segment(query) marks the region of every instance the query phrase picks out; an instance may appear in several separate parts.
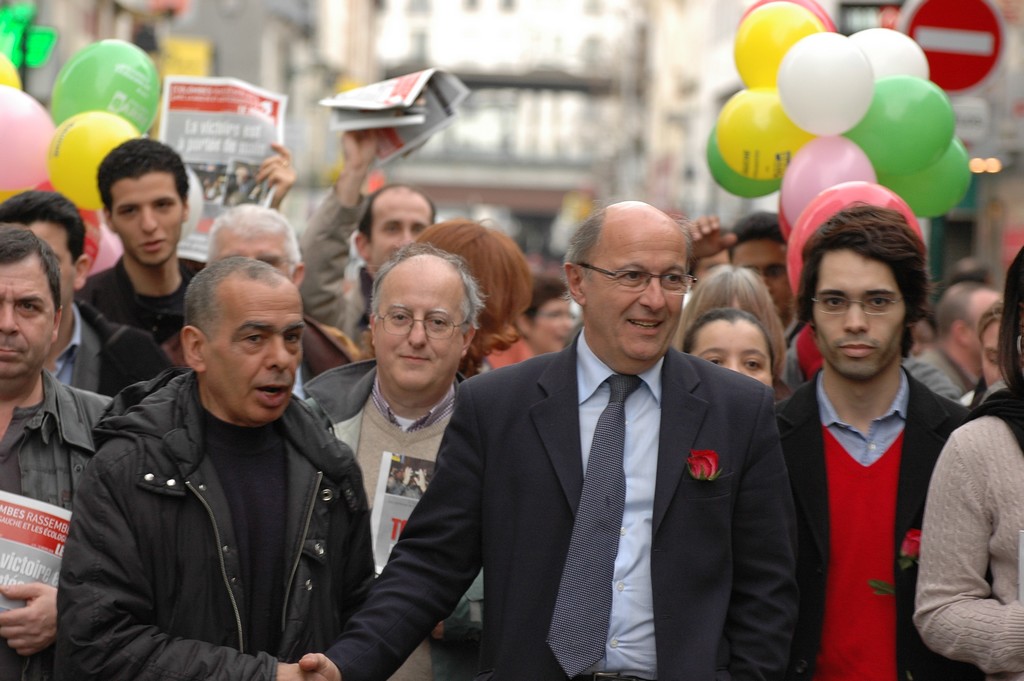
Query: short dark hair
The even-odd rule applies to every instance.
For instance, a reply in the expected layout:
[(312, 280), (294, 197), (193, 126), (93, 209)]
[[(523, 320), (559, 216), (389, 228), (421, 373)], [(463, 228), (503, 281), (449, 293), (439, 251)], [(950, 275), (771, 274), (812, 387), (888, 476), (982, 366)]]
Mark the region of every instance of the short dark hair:
[(76, 260), (83, 254), (86, 229), (85, 224), (76, 206), (61, 193), (49, 191), (29, 190), (14, 196), (0, 204), (0, 222), (27, 226), (37, 222), (48, 222), (61, 226), (66, 232), (67, 245), (72, 260)]
[(48, 244), (33, 233), (20, 224), (0, 223), (0, 265), (7, 265), (19, 263), (35, 255), (39, 257), (44, 271), (54, 304), (55, 310), (61, 308), (60, 281), (60, 264), (55, 254)]
[(1000, 323), (999, 338), (999, 363), (1002, 376), (1011, 392), (1019, 399), (1024, 399), (1024, 374), (1021, 370), (1021, 305), (1024, 301), (1024, 248), (1022, 248), (1015, 257), (1007, 272), (1005, 281), (1003, 315)]
[(737, 245), (750, 241), (761, 240), (770, 240), (785, 245), (787, 241), (782, 234), (777, 213), (762, 211), (758, 211), (743, 217), (734, 224), (731, 231), (737, 238), (736, 242), (729, 250), (730, 260)]
[(433, 224), (436, 219), (436, 207), (432, 200), (421, 190), (413, 186), (404, 184), (388, 184), (376, 190), (369, 195), (366, 200), (366, 204), (357, 226), (358, 231), (364, 235), (368, 240), (372, 240), (372, 227), (374, 219), (374, 206), (377, 199), (383, 194), (394, 189), (405, 189), (421, 196), (427, 202), (430, 212), (429, 224)]
[(773, 376), (776, 359), (773, 344), (763, 323), (754, 315), (747, 311), (732, 307), (719, 307), (706, 311), (695, 320), (687, 329), (683, 338), (682, 351), (686, 353), (691, 353), (698, 333), (704, 326), (717, 321), (725, 321), (732, 324), (742, 321), (750, 323), (760, 331), (768, 351), (770, 370)]
[(535, 317), (540, 307), (552, 300), (567, 299), (568, 295), (567, 285), (563, 278), (544, 274), (534, 274), (533, 279), (533, 291), (530, 305), (524, 313), (531, 318)]
[(102, 161), (98, 170), (98, 186), (103, 204), (108, 211), (112, 209), (111, 186), (121, 179), (137, 179), (152, 172), (164, 172), (170, 174), (174, 179), (176, 191), (183, 202), (187, 201), (189, 186), (188, 176), (183, 161), (177, 152), (166, 144), (147, 138), (134, 138), (123, 143), (111, 151)]
[(902, 214), (892, 209), (862, 204), (857, 204), (838, 212), (822, 225), (805, 245), (803, 252), (803, 268), (800, 281), (798, 301), (798, 314), (801, 321), (813, 324), (813, 298), (817, 288), (821, 263), (826, 253), (843, 250), (849, 250), (865, 258), (878, 261), (888, 266), (892, 272), (905, 305), (905, 327), (902, 342), (902, 354), (906, 356), (912, 344), (910, 325), (926, 316), (928, 309), (928, 295), (930, 287), (924, 243), (910, 227)]
[(249, 280), (274, 285), (290, 281), (285, 275), (270, 265), (258, 260), (239, 256), (235, 256), (207, 264), (190, 282), (185, 295), (184, 324), (199, 328), (206, 334), (212, 334), (216, 327), (216, 320), (221, 316), (220, 303), (217, 297), (217, 292), (224, 281), (237, 274)]

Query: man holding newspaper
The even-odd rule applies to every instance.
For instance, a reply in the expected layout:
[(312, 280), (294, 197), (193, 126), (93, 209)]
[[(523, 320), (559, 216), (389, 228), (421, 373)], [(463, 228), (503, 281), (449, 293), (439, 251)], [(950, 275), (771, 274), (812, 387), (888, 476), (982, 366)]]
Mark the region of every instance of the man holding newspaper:
[[(61, 384), (43, 368), (52, 343), (56, 342), (61, 316), (60, 265), (51, 248), (24, 226), (0, 225), (0, 490), (5, 494), (0, 500), (0, 568), (0, 602), (0, 638), (0, 679), (49, 679), (53, 672), (53, 644), (57, 632), (56, 581), (49, 585), (38, 570), (24, 585), (9, 566), (42, 561), (40, 545), (49, 543), (40, 539), (24, 521), (30, 520), (26, 506), (46, 515), (59, 515), (62, 509), (69, 510), (78, 492), (80, 476), (93, 452), (91, 428), (110, 399)], [(47, 537), (57, 541), (49, 562), (58, 564), (63, 538)], [(57, 507), (52, 514), (24, 497)], [(11, 601), (24, 601), (23, 608)]]

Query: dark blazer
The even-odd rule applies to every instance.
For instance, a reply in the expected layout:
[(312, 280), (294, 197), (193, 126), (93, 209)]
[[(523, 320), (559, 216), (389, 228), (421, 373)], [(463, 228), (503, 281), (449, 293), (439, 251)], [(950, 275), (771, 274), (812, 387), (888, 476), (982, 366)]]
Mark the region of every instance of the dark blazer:
[[(825, 604), (829, 549), (829, 511), (822, 428), (816, 391), (816, 379), (811, 379), (779, 406), (778, 423), (796, 507), (799, 542), (797, 573), (800, 590), (800, 611), (786, 678), (796, 680), (813, 678), (820, 646)], [(899, 475), (894, 536), (897, 561), (901, 543), (908, 530), (921, 528), (927, 490), (934, 465), (949, 434), (962, 422), (968, 410), (958, 404), (935, 394), (909, 375), (909, 398)], [(972, 666), (946, 659), (932, 652), (925, 646), (912, 622), (917, 578), (917, 565), (902, 570), (897, 563), (894, 567), (897, 617), (897, 681), (968, 681), (984, 677)]]
[(150, 380), (171, 366), (171, 362), (149, 333), (129, 325), (113, 323), (107, 320), (103, 314), (88, 304), (77, 302), (83, 324), (81, 340), (73, 369), (71, 384), (77, 388), (111, 396), (135, 382)]
[[(545, 642), (582, 485), (575, 347), (474, 377), (461, 384), (454, 414), (441, 445), (434, 479), (410, 520), (369, 600), (328, 654), (341, 669), (346, 681), (382, 680), (454, 606), (482, 564), (486, 572), (484, 633), (481, 645), (480, 681), (565, 681), (565, 676)], [(662, 413), (652, 525), (651, 572), (659, 681), (765, 680), (782, 678), (796, 609), (793, 509), (776, 430), (771, 391), (745, 377), (670, 349), (663, 366)], [(713, 450), (719, 454), (721, 477), (711, 482), (692, 479), (685, 462), (691, 450)]]

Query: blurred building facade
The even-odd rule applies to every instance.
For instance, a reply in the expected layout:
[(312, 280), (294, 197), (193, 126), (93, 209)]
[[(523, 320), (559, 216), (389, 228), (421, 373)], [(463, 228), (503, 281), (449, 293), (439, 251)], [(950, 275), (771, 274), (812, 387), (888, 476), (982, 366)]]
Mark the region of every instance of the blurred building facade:
[(408, 158), (395, 161), (386, 168), (388, 179), (420, 185), (437, 201), (442, 213), (490, 219), (514, 235), (527, 251), (560, 255), (567, 227), (589, 211), (592, 198), (635, 197), (642, 187), (642, 139), (647, 3), (630, 0), (387, 0), (380, 11), (377, 56), (387, 77), (435, 66), (454, 73), (473, 90), (455, 124)]
[[(778, 194), (756, 199), (741, 199), (718, 187), (711, 178), (705, 155), (708, 138), (725, 101), (743, 87), (733, 61), (733, 44), (740, 18), (754, 0), (726, 0), (710, 3), (694, 0), (652, 0), (650, 12), (648, 91), (645, 145), (645, 195), (649, 200), (666, 209), (693, 215), (716, 214), (728, 225), (753, 210), (777, 210)], [(1024, 66), (1021, 62), (1022, 0), (992, 0), (1003, 15), (1005, 47), (1001, 66), (989, 80), (973, 92), (950, 97), (958, 118), (957, 133), (974, 157), (999, 161), (986, 166), (1000, 171), (976, 173), (967, 197), (944, 218), (922, 221), (928, 237), (933, 276), (938, 282), (956, 259), (976, 254), (1000, 281), (1006, 266), (1024, 244), (1024, 168)], [(897, 27), (904, 3), (900, 0), (818, 0), (835, 22), (839, 31), (847, 35), (870, 27)]]

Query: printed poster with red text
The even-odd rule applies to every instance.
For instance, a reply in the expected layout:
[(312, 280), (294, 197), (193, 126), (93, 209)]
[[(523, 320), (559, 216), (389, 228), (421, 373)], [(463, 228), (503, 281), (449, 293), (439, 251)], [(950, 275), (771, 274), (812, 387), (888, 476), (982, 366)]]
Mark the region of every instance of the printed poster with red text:
[(371, 532), (376, 572), (380, 574), (412, 511), (428, 487), (434, 472), (434, 462), (419, 458), (383, 451), (371, 517)]
[(283, 142), (286, 96), (265, 90), (238, 79), (169, 76), (165, 79), (158, 138), (176, 150), (188, 167), (190, 183), (196, 183), (202, 188), (201, 195), (190, 190), (190, 197), (202, 196), (202, 207), (190, 206), (190, 211), (201, 210), (201, 216), (192, 232), (182, 237), (178, 249), (179, 257), (200, 262), (206, 262), (210, 228), (214, 219), (229, 207), (244, 203), (269, 204), (272, 197), (265, 184), (255, 180), (261, 161), (275, 153), (269, 145)]
[[(59, 507), (11, 493), (0, 491), (0, 584), (41, 582), (57, 588), (60, 568), (71, 517), (71, 512)], [(0, 610), (22, 607), (25, 602), (12, 600), (0, 596)]]

